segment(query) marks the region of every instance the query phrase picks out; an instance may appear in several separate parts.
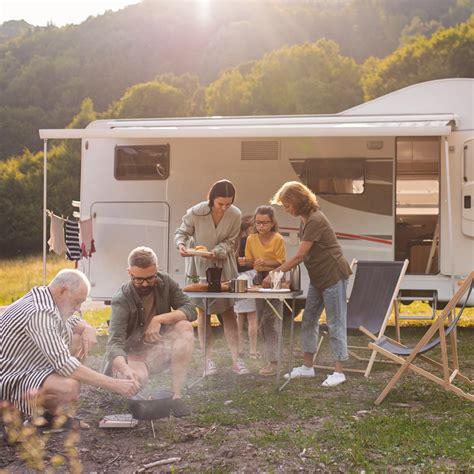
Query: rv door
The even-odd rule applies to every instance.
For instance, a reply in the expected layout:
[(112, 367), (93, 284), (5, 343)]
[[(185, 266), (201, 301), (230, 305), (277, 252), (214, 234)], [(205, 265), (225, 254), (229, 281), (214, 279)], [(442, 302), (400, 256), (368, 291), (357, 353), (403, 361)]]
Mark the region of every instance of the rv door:
[(469, 237), (474, 237), (474, 137), (464, 143), (462, 161), (462, 230), (463, 234)]
[(96, 252), (89, 258), (87, 273), (91, 283), (91, 298), (102, 300), (110, 300), (119, 287), (129, 280), (127, 258), (131, 250), (139, 246), (146, 246), (151, 248), (156, 252), (160, 271), (168, 271), (168, 264), (169, 220), (170, 212), (168, 203), (164, 202), (94, 202), (91, 207), (91, 216), (93, 220), (93, 229)]

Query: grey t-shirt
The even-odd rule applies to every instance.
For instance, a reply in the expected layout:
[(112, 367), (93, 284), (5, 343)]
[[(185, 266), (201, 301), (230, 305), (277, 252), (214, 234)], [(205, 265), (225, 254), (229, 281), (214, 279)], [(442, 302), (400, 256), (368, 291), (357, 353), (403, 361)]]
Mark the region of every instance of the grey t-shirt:
[(344, 257), (341, 247), (338, 242), (334, 231), (330, 223), (324, 214), (319, 209), (310, 215), (306, 222), (302, 222), (301, 231), (301, 241), (314, 242), (304, 261), (306, 267), (309, 275), (311, 284), (316, 288), (323, 290), (335, 284), (342, 279), (347, 279), (351, 274), (350, 266)]

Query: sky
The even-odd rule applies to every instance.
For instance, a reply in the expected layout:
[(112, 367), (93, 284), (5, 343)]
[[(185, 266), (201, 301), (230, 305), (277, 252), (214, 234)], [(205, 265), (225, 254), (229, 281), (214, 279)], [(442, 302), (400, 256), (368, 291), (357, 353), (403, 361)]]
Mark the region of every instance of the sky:
[(95, 16), (103, 13), (108, 10), (116, 11), (123, 8), (128, 5), (137, 3), (141, 0), (0, 0), (0, 24), (9, 20), (20, 20), (22, 19), (35, 26), (46, 26), (49, 22), (59, 27), (68, 24), (78, 24), (84, 21), (91, 15)]

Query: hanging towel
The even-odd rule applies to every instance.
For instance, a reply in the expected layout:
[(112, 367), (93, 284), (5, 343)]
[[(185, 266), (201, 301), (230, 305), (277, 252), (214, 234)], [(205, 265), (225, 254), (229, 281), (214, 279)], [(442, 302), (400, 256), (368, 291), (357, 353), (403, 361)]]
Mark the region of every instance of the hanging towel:
[(60, 218), (53, 214), (51, 214), (50, 217), (51, 221), (50, 228), (50, 237), (48, 243), (50, 251), (60, 255), (64, 254), (65, 250), (66, 250), (64, 232), (63, 219)]
[(86, 219), (88, 220), (80, 221), (80, 227), (81, 253), (83, 257), (90, 257), (95, 250), (93, 235), (92, 228), (92, 219)]
[(73, 261), (77, 261), (81, 259), (81, 249), (79, 241), (79, 226), (77, 221), (71, 220), (67, 220), (65, 224), (65, 233), (66, 255), (66, 259)]

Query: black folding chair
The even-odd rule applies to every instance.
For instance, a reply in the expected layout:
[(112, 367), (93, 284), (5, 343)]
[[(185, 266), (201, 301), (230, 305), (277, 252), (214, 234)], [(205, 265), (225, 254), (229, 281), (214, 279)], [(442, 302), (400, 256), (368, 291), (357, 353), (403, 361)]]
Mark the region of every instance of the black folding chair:
[[(402, 261), (355, 261), (350, 265), (355, 273), (352, 290), (348, 301), (347, 316), (347, 324), (348, 334), (360, 336), (368, 336), (360, 328), (362, 326), (378, 339), (384, 335), (392, 309), (395, 309), (395, 320), (397, 331), (397, 336), (399, 340), (398, 307), (396, 301), (402, 280), (405, 274), (408, 264), (408, 260)], [(364, 370), (344, 367), (344, 371), (362, 373), (368, 378), (377, 354), (373, 349), (370, 358), (360, 356), (356, 351), (368, 351), (369, 347), (365, 346), (348, 346), (349, 354), (359, 361), (369, 362)], [(318, 368), (331, 369), (330, 367), (317, 364), (322, 344), (329, 334), (327, 325), (320, 325), (320, 331), (321, 337), (314, 358), (314, 366)]]

